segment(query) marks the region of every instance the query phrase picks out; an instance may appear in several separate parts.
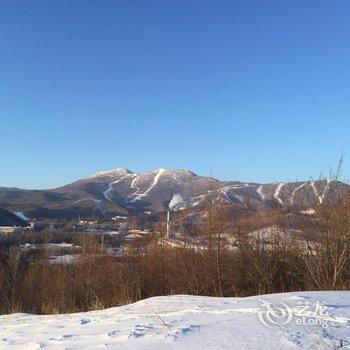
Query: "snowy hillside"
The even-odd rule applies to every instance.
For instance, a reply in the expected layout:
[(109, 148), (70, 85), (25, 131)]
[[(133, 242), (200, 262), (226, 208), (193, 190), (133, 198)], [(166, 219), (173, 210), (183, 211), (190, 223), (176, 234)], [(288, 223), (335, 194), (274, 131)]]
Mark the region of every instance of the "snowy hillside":
[(0, 188), (0, 206), (15, 212), (23, 212), (27, 217), (76, 218), (80, 215), (91, 216), (93, 211), (102, 215), (130, 215), (136, 212), (150, 211), (155, 213), (166, 210), (174, 195), (182, 199), (172, 206), (172, 210), (195, 209), (203, 203), (209, 194), (215, 201), (225, 203), (236, 208), (252, 210), (260, 210), (266, 208), (283, 208), (294, 207), (305, 211), (313, 209), (324, 202), (327, 197), (343, 191), (348, 188), (346, 184), (331, 180), (261, 184), (257, 183), (230, 181), (220, 181), (209, 177), (199, 176), (188, 170), (157, 169), (149, 172), (139, 174), (123, 168), (119, 168), (114, 170), (104, 171), (59, 188), (48, 190), (27, 190), (8, 188)]
[(15, 214), (6, 210), (2, 208), (0, 208), (0, 226), (20, 226), (24, 227), (28, 225), (26, 221), (17, 213)]
[(46, 316), (39, 316), (23, 314), (15, 314), (0, 317), (0, 349), (91, 349), (95, 348), (120, 349), (272, 349), (350, 349), (350, 292), (299, 292), (246, 298), (215, 298), (196, 296), (179, 296), (157, 297), (141, 301), (130, 305), (98, 311), (77, 314)]

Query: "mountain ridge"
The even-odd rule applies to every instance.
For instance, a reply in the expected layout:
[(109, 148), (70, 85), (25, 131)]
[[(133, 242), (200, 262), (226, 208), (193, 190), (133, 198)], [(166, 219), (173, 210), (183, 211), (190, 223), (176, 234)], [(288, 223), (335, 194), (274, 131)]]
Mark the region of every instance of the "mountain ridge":
[(20, 211), (31, 217), (54, 217), (71, 218), (80, 216), (91, 216), (91, 212), (95, 211), (100, 215), (112, 215), (117, 213), (127, 215), (137, 211), (147, 211), (158, 212), (166, 210), (174, 195), (177, 195), (177, 203), (171, 210), (180, 210), (198, 207), (209, 194), (217, 201), (221, 201), (227, 204), (245, 209), (256, 210), (292, 206), (307, 209), (316, 205), (322, 204), (330, 191), (343, 189), (349, 185), (333, 180), (304, 181), (290, 182), (277, 182), (264, 184), (253, 182), (229, 181), (223, 181), (210, 177), (200, 176), (187, 169), (169, 169), (161, 168), (142, 173), (137, 173), (125, 168), (116, 169), (103, 171), (63, 186), (47, 190), (26, 190), (18, 188), (12, 188), (0, 187), (0, 206), (12, 211)]

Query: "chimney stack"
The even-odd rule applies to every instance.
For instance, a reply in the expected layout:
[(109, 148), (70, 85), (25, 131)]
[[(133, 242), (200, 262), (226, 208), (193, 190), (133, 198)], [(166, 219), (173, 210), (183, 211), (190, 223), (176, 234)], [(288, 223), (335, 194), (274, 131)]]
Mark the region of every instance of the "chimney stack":
[(170, 211), (168, 208), (167, 215), (166, 230), (166, 238), (169, 239), (170, 237)]

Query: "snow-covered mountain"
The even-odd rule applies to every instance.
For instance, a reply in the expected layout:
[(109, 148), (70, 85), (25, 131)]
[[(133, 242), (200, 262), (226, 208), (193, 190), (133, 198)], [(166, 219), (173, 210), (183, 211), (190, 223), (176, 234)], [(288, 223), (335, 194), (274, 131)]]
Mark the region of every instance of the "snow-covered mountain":
[(272, 350), (291, 349), (350, 349), (350, 292), (296, 292), (241, 298), (218, 298), (199, 296), (177, 295), (151, 298), (126, 306), (91, 312), (63, 315), (50, 315), (40, 316), (25, 314), (16, 314), (0, 316), (0, 349), (93, 349), (97, 348), (112, 349), (194, 349), (198, 350), (215, 349), (268, 349)]
[(159, 169), (140, 174), (121, 168), (109, 171), (104, 171), (73, 183), (53, 190), (25, 190), (9, 188), (0, 188), (0, 205), (13, 211), (20, 211), (28, 216), (51, 217), (76, 217), (81, 214), (91, 216), (93, 210), (100, 215), (118, 213), (129, 214), (135, 211), (146, 211), (158, 212), (166, 209), (172, 200), (172, 210), (178, 210), (199, 207), (209, 195), (216, 201), (221, 201), (233, 206), (246, 209), (255, 210), (266, 208), (288, 207), (292, 206), (300, 208), (309, 209), (322, 203), (329, 193), (342, 190), (347, 185), (332, 180), (262, 184), (231, 181), (219, 181), (210, 177), (199, 176), (188, 170), (179, 170)]

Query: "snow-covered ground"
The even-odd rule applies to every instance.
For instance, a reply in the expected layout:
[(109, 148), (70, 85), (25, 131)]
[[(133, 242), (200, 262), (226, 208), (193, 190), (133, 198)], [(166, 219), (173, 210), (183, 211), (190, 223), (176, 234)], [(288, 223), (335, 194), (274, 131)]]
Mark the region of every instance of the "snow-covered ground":
[(25, 221), (29, 221), (29, 218), (27, 216), (26, 217), (24, 213), (19, 211), (20, 212), (15, 212), (14, 214), (21, 219)]
[(311, 349), (350, 349), (350, 292), (297, 292), (244, 298), (217, 298), (183, 295), (151, 298), (126, 306), (91, 312), (63, 315), (38, 316), (26, 314), (14, 314), (0, 317), (0, 349), (93, 349), (97, 348), (118, 349), (186, 349)]

